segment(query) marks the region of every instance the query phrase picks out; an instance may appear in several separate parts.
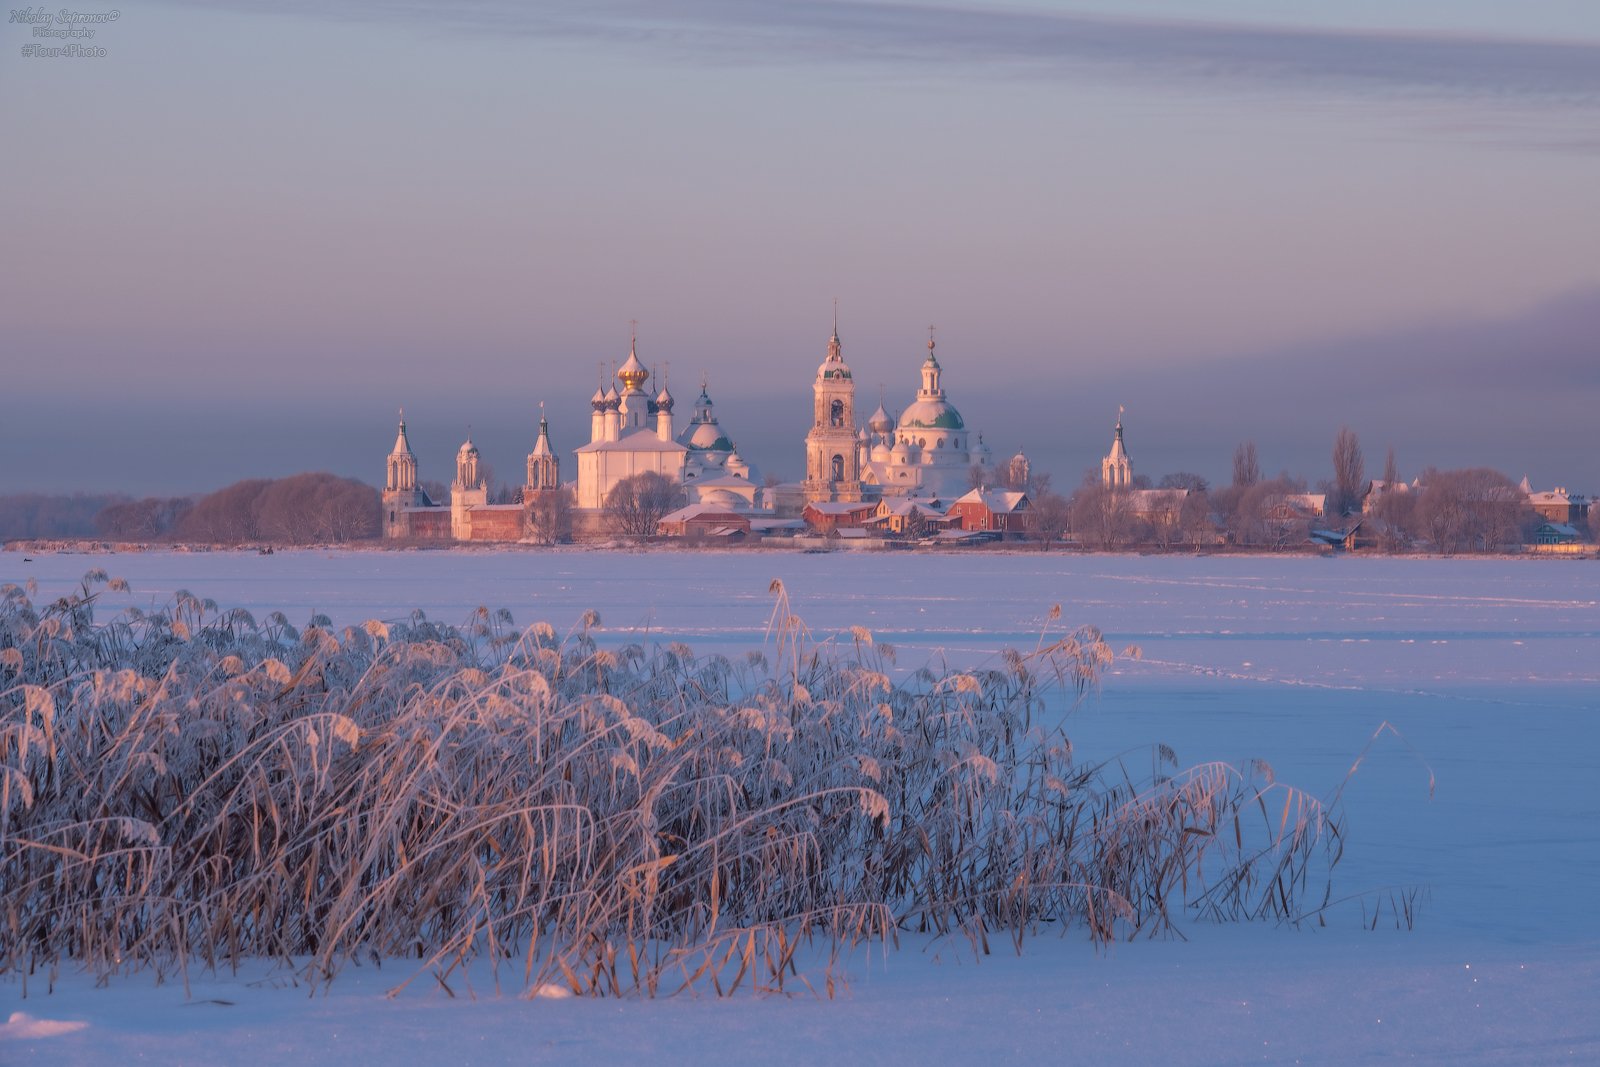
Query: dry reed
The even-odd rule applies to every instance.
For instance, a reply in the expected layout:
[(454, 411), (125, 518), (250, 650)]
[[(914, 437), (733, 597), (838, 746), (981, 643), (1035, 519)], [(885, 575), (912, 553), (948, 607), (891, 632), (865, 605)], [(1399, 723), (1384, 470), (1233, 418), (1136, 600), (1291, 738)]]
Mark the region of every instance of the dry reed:
[(482, 610), (463, 628), (424, 619), (333, 630), (325, 618), (299, 631), (276, 613), (263, 622), (181, 592), (164, 611), (93, 618), (105, 572), (92, 571), (75, 594), (39, 608), (22, 587), (0, 589), (0, 973), (35, 975), (77, 965), (103, 977), (147, 969), (164, 979), (261, 958), (279, 961), (316, 988), (353, 962), (405, 960), (449, 990), (470, 961), (491, 960), (495, 984), (608, 996), (835, 988), (840, 957), (861, 944), (893, 943), (901, 930), (943, 933), (987, 950), (991, 934), (1017, 941), (1047, 926), (1083, 929), (1093, 941), (1173, 932), (1181, 918), (1283, 921), (1320, 912), (1341, 841), (1336, 820), (1315, 799), (1273, 781), (1268, 768), (1212, 765), (1132, 781), (1118, 764), (1080, 763), (1048, 702), (1093, 686), (1112, 654), (1092, 628), (1049, 639), (987, 671), (918, 671), (901, 683), (891, 679), (893, 651), (857, 628), (846, 642), (816, 644), (791, 612), (780, 584), (767, 650), (736, 659), (696, 655), (683, 646), (600, 648), (592, 613), (568, 635)]

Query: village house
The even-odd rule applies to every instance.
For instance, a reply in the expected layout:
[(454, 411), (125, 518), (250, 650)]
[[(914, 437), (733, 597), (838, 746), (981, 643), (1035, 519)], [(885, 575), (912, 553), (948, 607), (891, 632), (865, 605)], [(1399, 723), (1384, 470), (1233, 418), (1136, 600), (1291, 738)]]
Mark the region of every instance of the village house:
[(1026, 492), (1002, 490), (985, 490), (975, 488), (952, 503), (948, 513), (959, 518), (961, 530), (970, 531), (995, 532), (1021, 535), (1024, 531), (1027, 511), (1032, 504)]
[(878, 502), (848, 501), (815, 501), (806, 504), (802, 512), (802, 518), (812, 531), (826, 535), (844, 529), (864, 530), (878, 508)]

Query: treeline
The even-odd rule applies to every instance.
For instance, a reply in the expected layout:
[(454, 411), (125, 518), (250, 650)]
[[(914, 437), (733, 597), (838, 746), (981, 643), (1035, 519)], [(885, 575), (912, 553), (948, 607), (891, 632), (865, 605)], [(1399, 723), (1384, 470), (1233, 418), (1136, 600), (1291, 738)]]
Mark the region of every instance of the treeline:
[(126, 496), (115, 494), (85, 494), (57, 495), (38, 493), (0, 494), (0, 541), (31, 539), (51, 539), (88, 537), (96, 535), (96, 518), (106, 507), (128, 500)]
[(247, 479), (207, 495), (187, 507), (181, 500), (151, 498), (108, 510), (101, 527), (107, 538), (170, 539), (211, 543), (266, 542), (284, 544), (338, 543), (377, 538), (381, 532), (381, 504), (379, 491), (363, 483), (325, 473), (305, 473), (275, 480)]
[[(1043, 542), (1066, 541), (1090, 548), (1196, 548), (1223, 546), (1287, 550), (1346, 538), (1353, 547), (1395, 552), (1430, 551), (1447, 554), (1504, 552), (1531, 542), (1544, 521), (1522, 488), (1504, 473), (1486, 468), (1426, 469), (1409, 484), (1399, 478), (1393, 449), (1388, 452), (1382, 477), (1368, 481), (1359, 442), (1350, 430), (1342, 429), (1333, 448), (1334, 475), (1310, 491), (1305, 480), (1286, 473), (1264, 478), (1254, 442), (1245, 442), (1235, 451), (1232, 484), (1214, 489), (1200, 476), (1186, 472), (1171, 473), (1155, 483), (1137, 476), (1128, 490), (1106, 488), (1097, 472), (1088, 472), (1081, 487), (1067, 495), (1051, 492), (1048, 476), (1030, 479), (1031, 508), (1025, 525), (1029, 537)], [(1592, 509), (1576, 531), (1591, 541), (1600, 541), (1600, 509)]]
[(113, 541), (300, 544), (339, 543), (379, 538), (381, 531), (380, 492), (364, 483), (326, 473), (305, 473), (279, 479), (248, 479), (199, 497), (149, 497), (137, 500), (121, 496), (23, 494), (0, 498), (0, 540), (98, 537)]

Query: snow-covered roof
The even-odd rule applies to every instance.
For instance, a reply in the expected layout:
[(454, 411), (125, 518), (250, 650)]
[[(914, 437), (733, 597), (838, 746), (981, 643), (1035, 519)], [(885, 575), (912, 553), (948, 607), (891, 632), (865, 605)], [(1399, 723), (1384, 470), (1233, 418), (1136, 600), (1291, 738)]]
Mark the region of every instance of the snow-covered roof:
[(972, 503), (981, 504), (994, 514), (1006, 514), (1026, 508), (1027, 495), (1025, 492), (1005, 490), (985, 490), (974, 488), (956, 500), (953, 504)]
[(874, 510), (877, 505), (873, 502), (837, 502), (823, 501), (810, 503), (805, 506), (809, 509), (824, 515), (848, 515), (857, 513), (864, 510)]
[(616, 452), (667, 452), (686, 453), (689, 449), (675, 441), (663, 441), (653, 430), (638, 429), (614, 442), (606, 441), (593, 441), (574, 450), (579, 453)]

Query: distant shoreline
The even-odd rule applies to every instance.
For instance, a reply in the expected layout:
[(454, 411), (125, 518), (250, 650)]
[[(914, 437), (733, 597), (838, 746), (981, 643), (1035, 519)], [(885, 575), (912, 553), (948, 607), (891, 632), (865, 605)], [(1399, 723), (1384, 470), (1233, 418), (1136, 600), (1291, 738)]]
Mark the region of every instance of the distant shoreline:
[(1144, 546), (1122, 550), (1055, 544), (1044, 547), (1028, 542), (999, 542), (958, 546), (936, 546), (897, 541), (826, 542), (823, 538), (801, 538), (787, 541), (695, 544), (677, 538), (628, 542), (617, 540), (542, 545), (529, 542), (399, 542), (384, 540), (319, 544), (288, 545), (253, 542), (236, 544), (184, 542), (119, 542), (94, 539), (20, 539), (3, 543), (3, 552), (66, 555), (109, 555), (159, 553), (190, 554), (235, 553), (263, 555), (315, 552), (384, 553), (431, 552), (474, 554), (509, 552), (536, 554), (581, 554), (598, 552), (680, 554), (717, 552), (799, 554), (841, 552), (855, 554), (887, 553), (947, 556), (1012, 555), (1283, 558), (1288, 557), (1324, 557), (1434, 559), (1549, 559), (1572, 560), (1600, 558), (1600, 546), (1580, 544), (1567, 551), (1549, 551), (1550, 546), (1519, 546), (1516, 551), (1448, 554), (1433, 552), (1337, 551), (1317, 545), (1280, 549), (1225, 546), (1202, 550), (1190, 549), (1157, 550)]

